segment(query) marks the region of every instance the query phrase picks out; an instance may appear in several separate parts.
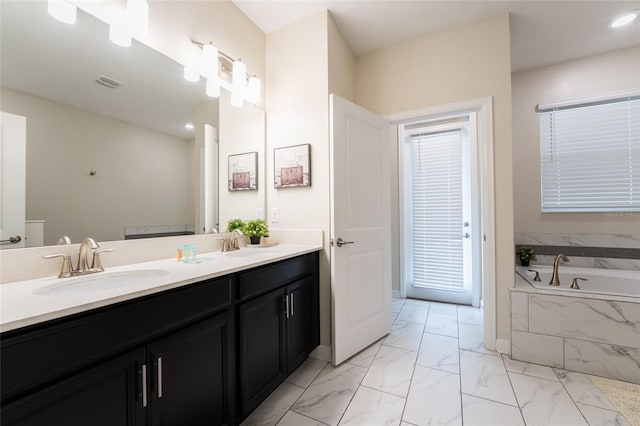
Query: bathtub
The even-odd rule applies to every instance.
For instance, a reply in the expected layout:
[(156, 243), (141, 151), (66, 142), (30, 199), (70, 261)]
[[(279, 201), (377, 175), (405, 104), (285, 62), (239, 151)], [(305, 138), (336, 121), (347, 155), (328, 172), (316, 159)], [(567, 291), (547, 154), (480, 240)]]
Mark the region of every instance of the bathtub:
[[(549, 285), (553, 270), (551, 266), (534, 266), (522, 271), (530, 284), (536, 288), (546, 290), (553, 290), (573, 292), (574, 294), (584, 293), (619, 296), (640, 297), (640, 271), (631, 271), (569, 267), (560, 265), (559, 272), (560, 286), (553, 286)], [(578, 280), (580, 289), (571, 289), (570, 286), (574, 278), (585, 278), (589, 281)], [(528, 270), (538, 271), (542, 281), (537, 282), (533, 280), (535, 273)]]
[[(561, 265), (559, 269), (560, 286), (549, 286), (552, 266), (516, 267), (516, 286), (510, 289), (511, 331), (511, 355), (513, 359), (640, 384), (640, 271), (580, 268)], [(589, 279), (579, 282), (580, 289), (570, 289), (571, 281), (576, 277)], [(533, 281), (535, 274), (528, 269), (540, 272), (541, 282)]]

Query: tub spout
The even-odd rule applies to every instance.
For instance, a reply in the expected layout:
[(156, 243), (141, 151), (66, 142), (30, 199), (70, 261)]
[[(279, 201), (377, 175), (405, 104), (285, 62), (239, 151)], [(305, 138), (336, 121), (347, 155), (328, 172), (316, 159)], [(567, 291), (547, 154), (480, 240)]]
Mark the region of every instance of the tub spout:
[(548, 285), (559, 286), (560, 284), (559, 276), (558, 272), (559, 266), (561, 261), (565, 262), (569, 262), (570, 261), (568, 257), (563, 254), (558, 254), (560, 255), (557, 255), (554, 261), (552, 277)]

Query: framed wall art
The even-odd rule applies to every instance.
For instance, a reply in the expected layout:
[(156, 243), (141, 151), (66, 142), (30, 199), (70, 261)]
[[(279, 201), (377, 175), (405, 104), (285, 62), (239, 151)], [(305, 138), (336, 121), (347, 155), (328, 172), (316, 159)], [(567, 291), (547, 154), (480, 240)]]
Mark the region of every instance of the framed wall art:
[(275, 188), (282, 188), (311, 186), (310, 153), (310, 144), (303, 144), (298, 145), (274, 149), (274, 180)]
[(257, 152), (251, 152), (242, 154), (230, 155), (228, 157), (228, 191), (238, 191), (257, 190)]

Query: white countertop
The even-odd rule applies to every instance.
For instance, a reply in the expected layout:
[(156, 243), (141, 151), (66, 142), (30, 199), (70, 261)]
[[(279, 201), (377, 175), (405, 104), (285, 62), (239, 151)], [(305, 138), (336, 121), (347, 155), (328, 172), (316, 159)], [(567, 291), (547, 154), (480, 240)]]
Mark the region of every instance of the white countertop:
[[(146, 262), (115, 267), (106, 267), (104, 272), (87, 275), (61, 279), (53, 277), (8, 283), (0, 285), (0, 332), (7, 331), (128, 300), (197, 282), (230, 274), (277, 261), (320, 250), (321, 246), (310, 244), (281, 244), (273, 247), (263, 248), (243, 248), (239, 251), (256, 253), (246, 257), (235, 257), (236, 255), (218, 252), (199, 253), (197, 258), (208, 258), (212, 260), (201, 263), (187, 263), (179, 262), (174, 258)], [(90, 291), (80, 288), (82, 283), (77, 284), (76, 290), (54, 291), (44, 291), (53, 287), (65, 286), (79, 280), (86, 280), (92, 278), (100, 278), (101, 274), (116, 275), (120, 273), (124, 274), (139, 271), (162, 271), (162, 276), (151, 276), (127, 286), (102, 286), (98, 288), (92, 287)]]

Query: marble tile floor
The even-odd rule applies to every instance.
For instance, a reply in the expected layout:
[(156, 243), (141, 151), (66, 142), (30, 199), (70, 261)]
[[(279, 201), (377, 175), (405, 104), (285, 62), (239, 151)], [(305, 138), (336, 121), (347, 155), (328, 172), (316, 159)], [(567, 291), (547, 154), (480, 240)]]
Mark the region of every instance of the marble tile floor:
[(513, 360), (508, 357), (485, 349), (483, 343), (482, 313), (480, 309), (426, 301), (393, 299), (393, 332), (336, 368), (321, 360), (309, 358), (244, 421), (243, 425), (316, 426), (357, 425), (369, 426), (388, 425), (466, 425), (491, 426), (540, 425), (631, 426), (587, 375)]

